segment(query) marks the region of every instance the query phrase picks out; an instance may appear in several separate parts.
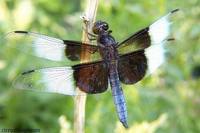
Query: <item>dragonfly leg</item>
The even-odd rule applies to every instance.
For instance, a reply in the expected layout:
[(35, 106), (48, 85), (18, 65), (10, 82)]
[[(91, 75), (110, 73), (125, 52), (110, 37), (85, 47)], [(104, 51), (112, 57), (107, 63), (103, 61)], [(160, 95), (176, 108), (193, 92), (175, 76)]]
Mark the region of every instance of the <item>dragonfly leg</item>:
[(94, 34), (89, 32), (88, 30), (89, 20), (90, 19), (88, 19), (84, 16), (80, 17), (82, 18), (84, 23), (85, 23), (85, 27), (83, 27), (83, 29), (87, 34), (88, 39), (91, 41), (92, 41), (96, 40), (97, 36), (97, 35)]

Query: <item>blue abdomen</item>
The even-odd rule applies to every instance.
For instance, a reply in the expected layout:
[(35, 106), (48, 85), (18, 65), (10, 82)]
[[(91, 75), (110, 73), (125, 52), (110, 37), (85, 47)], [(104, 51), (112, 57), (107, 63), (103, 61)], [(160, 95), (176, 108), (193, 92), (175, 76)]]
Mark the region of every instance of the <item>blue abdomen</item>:
[(126, 128), (128, 128), (127, 119), (127, 110), (124, 96), (123, 91), (121, 87), (118, 74), (117, 70), (117, 66), (116, 64), (118, 63), (112, 63), (110, 64), (109, 79), (112, 91), (112, 94), (115, 106), (116, 106), (117, 113), (120, 121)]

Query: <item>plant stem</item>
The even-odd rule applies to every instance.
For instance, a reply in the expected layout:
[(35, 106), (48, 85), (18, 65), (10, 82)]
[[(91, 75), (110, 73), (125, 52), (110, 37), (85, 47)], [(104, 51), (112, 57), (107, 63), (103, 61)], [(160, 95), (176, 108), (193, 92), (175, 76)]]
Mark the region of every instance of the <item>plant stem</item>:
[[(86, 93), (83, 92), (78, 89), (80, 88), (77, 88), (78, 94), (79, 95), (75, 96), (75, 103), (74, 120), (74, 132), (77, 133), (84, 133), (85, 119), (85, 112), (86, 98)], [(98, 0), (86, 0), (87, 4), (86, 3), (86, 8), (84, 16), (88, 21), (89, 22), (84, 24), (88, 24), (84, 27), (89, 28), (86, 30), (91, 31), (92, 25), (95, 20), (98, 4)], [(88, 61), (90, 60), (90, 55), (85, 53), (86, 52), (82, 51), (81, 56), (81, 62)], [(87, 35), (87, 34), (84, 29), (83, 31), (82, 40), (82, 42), (89, 42)]]

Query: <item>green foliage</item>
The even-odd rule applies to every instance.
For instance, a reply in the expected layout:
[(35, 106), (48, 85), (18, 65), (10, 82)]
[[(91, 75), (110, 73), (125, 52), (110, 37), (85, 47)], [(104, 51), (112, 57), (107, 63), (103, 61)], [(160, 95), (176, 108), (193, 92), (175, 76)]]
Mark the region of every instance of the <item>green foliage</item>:
[[(200, 79), (192, 78), (191, 73), (194, 67), (200, 64), (200, 22), (200, 0), (183, 1), (161, 0), (150, 1), (144, 0), (120, 0), (101, 0), (97, 15), (97, 19), (105, 20), (109, 23), (115, 37), (120, 41), (134, 32), (148, 25), (169, 11), (176, 8), (180, 8), (182, 10), (175, 16), (172, 34), (177, 40), (166, 45), (168, 51), (166, 63), (153, 75), (147, 77), (141, 82), (131, 86), (123, 85), (124, 91), (126, 97), (128, 110), (128, 120), (131, 128), (128, 132), (156, 132), (161, 133), (165, 132), (184, 133), (195, 133), (200, 132), (200, 121), (199, 117), (200, 107)], [(59, 132), (61, 129), (70, 132), (73, 126), (73, 98), (61, 95), (21, 91), (13, 89), (12, 82), (17, 74), (25, 69), (50, 65), (40, 59), (36, 59), (10, 47), (10, 45), (16, 45), (15, 43), (6, 41), (1, 38), (0, 47), (0, 128), (38, 128), (43, 132)], [(61, 38), (76, 40), (80, 40), (82, 31), (81, 21), (80, 17), (83, 13), (85, 1), (73, 0), (68, 1), (64, 0), (28, 0), (18, 1), (0, 1), (0, 32), (1, 36), (10, 31), (17, 30), (25, 30), (34, 31)], [(110, 91), (100, 95), (89, 96), (87, 100), (86, 111), (86, 133), (111, 132), (126, 132), (119, 126), (118, 121)], [(64, 127), (61, 123), (67, 123), (68, 127)]]

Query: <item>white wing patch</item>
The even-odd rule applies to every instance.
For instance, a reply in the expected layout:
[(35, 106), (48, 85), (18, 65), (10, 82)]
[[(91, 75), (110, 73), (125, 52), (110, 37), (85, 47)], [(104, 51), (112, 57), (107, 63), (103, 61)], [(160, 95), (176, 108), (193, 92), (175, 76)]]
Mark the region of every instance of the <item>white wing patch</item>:
[(64, 44), (52, 41), (47, 40), (42, 38), (36, 38), (33, 43), (34, 50), (37, 55), (37, 56), (45, 58), (50, 60), (57, 61), (61, 61), (64, 57), (63, 58), (64, 54), (64, 51), (66, 46)]
[(150, 25), (149, 29), (149, 33), (151, 40), (151, 47), (150, 47), (145, 50), (145, 54), (147, 58), (148, 62), (148, 70), (151, 74), (152, 73), (163, 63), (165, 59), (165, 56), (164, 43), (168, 42), (167, 41), (167, 37), (169, 36), (170, 32), (170, 27), (171, 23), (170, 20), (170, 16), (175, 12), (179, 10), (177, 9), (176, 9), (172, 11), (165, 16), (155, 22), (151, 25)]
[(59, 67), (57, 68), (53, 68), (43, 69), (45, 70), (41, 71), (42, 73), (42, 82), (45, 83), (45, 89), (47, 92), (62, 93), (60, 94), (71, 95), (75, 95), (75, 88), (73, 74), (73, 70), (70, 68), (63, 67)]
[(73, 76), (73, 69), (70, 67), (54, 67), (52, 68), (47, 68), (35, 70), (32, 70), (24, 73), (15, 80), (14, 84), (18, 89), (22, 89), (29, 90), (45, 92), (58, 93), (66, 95), (76, 95), (76, 89), (75, 82)]
[(21, 36), (22, 37), (19, 41), (23, 41), (19, 43), (24, 45), (19, 46), (15, 47), (20, 49), (18, 50), (23, 50), (23, 52), (27, 52), (29, 54), (36, 55), (39, 57), (44, 58), (55, 61), (64, 61), (62, 60), (66, 59), (65, 54), (65, 50), (67, 46), (68, 45), (65, 45), (63, 40), (37, 33), (33, 32), (21, 31), (14, 31), (5, 35), (5, 38), (14, 39)]
[(171, 13), (167, 15), (158, 20), (152, 24), (149, 28), (149, 36), (150, 34), (152, 44), (158, 44), (165, 40), (168, 36), (170, 32), (169, 31), (171, 23), (169, 20), (169, 17)]
[(53, 37), (51, 37), (44, 35), (32, 32), (28, 32), (28, 34), (34, 37), (33, 44), (34, 50), (37, 55), (37, 56), (45, 58), (50, 60), (57, 61), (61, 61), (64, 57), (63, 58), (64, 52), (66, 45), (65, 46), (63, 40), (58, 39)]
[(45, 40), (50, 41), (57, 43), (62, 43), (60, 44), (64, 43), (63, 40), (58, 39), (53, 37), (50, 37), (45, 35), (32, 32), (27, 32), (27, 34), (31, 35), (37, 38), (40, 38)]
[(148, 64), (148, 70), (151, 75), (164, 61), (165, 57), (165, 55), (164, 57), (165, 51), (163, 47), (165, 47), (161, 44), (159, 45), (154, 45), (150, 47), (145, 50), (145, 54), (147, 58)]

